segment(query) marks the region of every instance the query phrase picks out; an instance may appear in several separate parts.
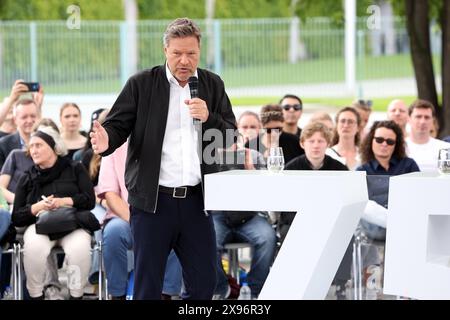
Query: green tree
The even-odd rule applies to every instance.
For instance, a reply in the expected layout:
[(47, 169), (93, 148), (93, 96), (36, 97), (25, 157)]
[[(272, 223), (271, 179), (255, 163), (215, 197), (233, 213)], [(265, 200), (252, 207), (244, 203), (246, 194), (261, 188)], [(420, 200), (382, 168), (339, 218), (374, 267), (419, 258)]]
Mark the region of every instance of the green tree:
[(82, 20), (122, 20), (124, 17), (122, 0), (104, 0), (100, 1), (84, 0), (0, 0), (0, 19), (5, 20), (65, 20), (70, 15), (66, 12), (69, 5), (78, 5), (80, 8)]
[(441, 13), (441, 19), (440, 17), (442, 28), (442, 43), (443, 41), (442, 50), (442, 88), (443, 86), (442, 100), (443, 110), (442, 115), (444, 126), (441, 131), (442, 136), (450, 135), (450, 0), (444, 0), (444, 4)]
[[(343, 23), (345, 14), (344, 7), (345, 1), (343, 0), (339, 1), (335, 0), (331, 1), (327, 0), (297, 0), (295, 6), (294, 13), (301, 18), (314, 17), (329, 17), (333, 19), (336, 23)], [(357, 16), (364, 16), (368, 14), (367, 11), (368, 6), (374, 4), (375, 0), (359, 0), (356, 2), (357, 8)]]
[[(418, 91), (418, 97), (429, 101), (436, 106), (437, 119), (440, 127), (439, 134), (442, 136), (450, 135), (450, 17), (450, 0), (433, 0), (429, 2), (425, 1), (404, 0), (404, 5), (411, 48), (411, 55)], [(442, 78), (442, 105), (439, 104), (435, 80), (430, 42), (429, 20), (435, 16), (442, 30), (442, 52), (441, 56)]]
[(216, 0), (216, 18), (256, 18), (279, 17), (287, 17), (291, 16), (290, 7), (291, 0), (254, 0), (250, 1), (234, 0)]
[(169, 1), (165, 0), (154, 0), (150, 1), (146, 0), (138, 0), (139, 16), (140, 19), (173, 19), (179, 17), (189, 17), (195, 19), (203, 19), (205, 16), (205, 5), (204, 1), (173, 0)]

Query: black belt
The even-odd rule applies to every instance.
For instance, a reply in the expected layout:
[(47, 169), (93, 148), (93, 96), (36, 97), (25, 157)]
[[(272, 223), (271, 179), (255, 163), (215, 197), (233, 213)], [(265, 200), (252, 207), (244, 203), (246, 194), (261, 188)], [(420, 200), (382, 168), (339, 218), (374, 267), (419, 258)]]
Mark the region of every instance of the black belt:
[(201, 190), (201, 184), (199, 184), (195, 186), (184, 186), (172, 188), (172, 187), (159, 186), (159, 191), (170, 195), (175, 198), (186, 198), (186, 196), (191, 195)]

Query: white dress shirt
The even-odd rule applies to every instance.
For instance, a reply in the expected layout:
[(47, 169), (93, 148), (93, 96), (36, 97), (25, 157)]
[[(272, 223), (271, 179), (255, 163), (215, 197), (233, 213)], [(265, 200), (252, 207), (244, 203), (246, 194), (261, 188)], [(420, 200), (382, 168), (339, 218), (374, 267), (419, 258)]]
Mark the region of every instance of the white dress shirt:
[[(170, 95), (168, 116), (162, 149), (160, 173), (159, 178), (159, 185), (170, 187), (176, 187), (189, 185), (192, 186), (199, 184), (201, 180), (200, 160), (197, 152), (198, 146), (198, 136), (193, 124), (193, 119), (190, 114), (188, 106), (183, 102), (190, 97), (189, 85), (181, 87), (170, 71), (166, 63), (166, 75), (170, 85)], [(197, 70), (194, 75), (197, 76)]]

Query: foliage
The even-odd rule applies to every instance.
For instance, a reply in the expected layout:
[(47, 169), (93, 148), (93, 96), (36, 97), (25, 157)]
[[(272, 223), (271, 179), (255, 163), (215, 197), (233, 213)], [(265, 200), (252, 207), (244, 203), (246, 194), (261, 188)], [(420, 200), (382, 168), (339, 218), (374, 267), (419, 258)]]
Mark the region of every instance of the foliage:
[[(427, 0), (429, 4), (429, 12), (430, 18), (434, 19), (438, 19), (440, 13), (443, 6), (443, 1), (441, 0)], [(397, 15), (404, 16), (405, 14), (405, 0), (390, 0), (391, 3), (394, 10), (394, 14)]]
[(71, 5), (78, 5), (80, 8), (82, 20), (120, 20), (124, 19), (122, 0), (104, 0), (100, 1), (84, 0), (0, 0), (0, 19), (5, 20), (65, 20), (70, 16), (66, 9)]
[(189, 17), (195, 19), (201, 19), (205, 18), (205, 6), (204, 1), (172, 0), (169, 1), (165, 0), (137, 0), (139, 15), (139, 19), (173, 19), (179, 17)]
[[(295, 9), (295, 14), (301, 18), (305, 19), (309, 17), (327, 17), (331, 18), (338, 25), (343, 25), (344, 21), (345, 14), (344, 9), (344, 0), (338, 1), (340, 0), (321, 0), (298, 0)], [(368, 15), (367, 9), (371, 4), (375, 4), (373, 0), (357, 0), (357, 16), (363, 16)]]
[(216, 18), (256, 18), (279, 17), (288, 17), (292, 15), (290, 11), (290, 0), (253, 0), (249, 1), (235, 0), (216, 0)]

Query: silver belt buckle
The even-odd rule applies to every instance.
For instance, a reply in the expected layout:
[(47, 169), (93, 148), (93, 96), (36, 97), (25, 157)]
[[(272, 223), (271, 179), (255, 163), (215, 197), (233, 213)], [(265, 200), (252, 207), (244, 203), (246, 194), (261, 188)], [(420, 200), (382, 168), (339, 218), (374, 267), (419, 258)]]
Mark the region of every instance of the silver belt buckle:
[[(186, 198), (187, 191), (187, 187), (177, 187), (173, 189), (173, 197), (176, 198)], [(181, 190), (181, 195), (176, 191), (178, 191)]]

